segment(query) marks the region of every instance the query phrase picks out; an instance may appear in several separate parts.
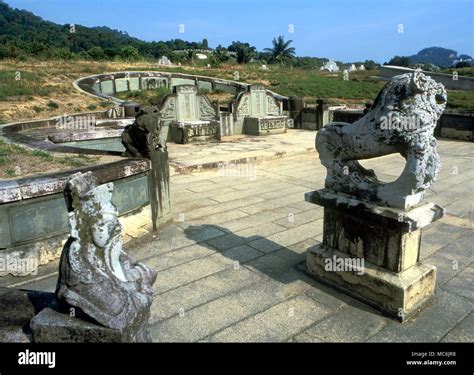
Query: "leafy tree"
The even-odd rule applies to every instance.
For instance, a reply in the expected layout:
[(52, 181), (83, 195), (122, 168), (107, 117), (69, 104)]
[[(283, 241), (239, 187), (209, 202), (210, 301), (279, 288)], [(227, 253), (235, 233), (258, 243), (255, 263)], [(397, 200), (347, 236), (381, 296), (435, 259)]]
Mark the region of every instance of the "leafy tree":
[(455, 66), (455, 68), (459, 69), (460, 68), (470, 67), (472, 65), (469, 62), (465, 61), (460, 61), (462, 62), (458, 62)]
[(263, 50), (271, 54), (270, 59), (267, 61), (271, 64), (274, 63), (278, 63), (282, 65), (286, 65), (291, 63), (291, 59), (295, 56), (295, 48), (289, 46), (292, 42), (292, 40), (285, 41), (283, 36), (278, 36), (277, 38), (273, 38), (272, 45), (273, 43), (273, 48), (266, 48)]
[(409, 57), (405, 56), (396, 56), (389, 61), (390, 62), (383, 64), (386, 65), (393, 65), (403, 67), (409, 67), (410, 65), (410, 61)]
[(379, 68), (380, 65), (374, 61), (372, 60), (365, 60), (363, 64), (364, 66), (367, 70), (371, 70)]
[(194, 50), (189, 50), (187, 53), (186, 58), (187, 56), (187, 62), (191, 62), (189, 63), (194, 64), (196, 56), (196, 54)]
[(140, 57), (138, 49), (136, 47), (129, 45), (128, 46), (122, 47), (122, 49), (120, 51), (120, 56), (126, 60), (128, 61), (132, 61), (136, 60)]
[(252, 58), (252, 52), (248, 47), (244, 45), (241, 45), (237, 47), (237, 63), (241, 64), (245, 64), (250, 62)]
[(69, 60), (73, 58), (73, 54), (69, 49), (65, 48), (58, 48), (51, 51), (48, 57), (50, 57), (54, 59)]
[(243, 43), (239, 41), (233, 41), (231, 45), (228, 46), (227, 50), (231, 52), (235, 52), (237, 56), (236, 59), (238, 64), (244, 64), (250, 62), (250, 61), (257, 56), (256, 48), (248, 43)]
[(214, 55), (213, 53), (213, 55), (218, 62), (220, 63), (229, 61), (230, 57), (226, 48), (225, 48), (220, 45), (216, 48)]
[(95, 47), (93, 47), (87, 51), (87, 53), (92, 59), (97, 60), (103, 60), (107, 58), (107, 56), (103, 49), (101, 47), (97, 46)]

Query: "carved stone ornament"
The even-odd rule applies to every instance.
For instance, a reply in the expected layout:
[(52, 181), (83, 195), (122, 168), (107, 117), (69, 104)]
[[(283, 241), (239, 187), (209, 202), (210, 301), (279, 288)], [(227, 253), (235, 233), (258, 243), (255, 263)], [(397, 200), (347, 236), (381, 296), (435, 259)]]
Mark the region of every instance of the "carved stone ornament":
[(199, 96), (200, 117), (200, 119), (215, 119), (216, 117), (216, 111), (211, 104), (208, 99), (204, 96)]
[(241, 99), (238, 105), (237, 113), (239, 117), (249, 115), (249, 94), (244, 94)]
[(176, 98), (174, 97), (168, 97), (165, 102), (163, 107), (161, 111), (161, 115), (163, 119), (174, 119), (176, 116)]
[(91, 172), (73, 174), (66, 184), (64, 193), (69, 214), (70, 236), (63, 249), (60, 264), (58, 282), (56, 292), (58, 298), (73, 307), (78, 308), (103, 326), (120, 331), (125, 342), (150, 342), (147, 327), (153, 295), (152, 286), (156, 278), (156, 272), (143, 264), (134, 262), (122, 249), (122, 241), (120, 237), (122, 228), (117, 216), (117, 210), (111, 201), (113, 189), (113, 183), (99, 185)]
[(273, 115), (279, 115), (280, 113), (280, 109), (276, 101), (272, 95), (267, 94), (267, 110), (268, 114)]

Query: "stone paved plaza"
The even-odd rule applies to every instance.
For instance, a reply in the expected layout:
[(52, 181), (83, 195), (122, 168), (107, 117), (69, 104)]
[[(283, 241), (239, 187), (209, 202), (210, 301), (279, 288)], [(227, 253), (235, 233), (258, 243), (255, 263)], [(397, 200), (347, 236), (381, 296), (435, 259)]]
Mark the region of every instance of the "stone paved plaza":
[[(398, 342), (471, 341), (474, 336), (474, 273), (473, 262), (474, 143), (439, 140), (439, 151), (442, 163), (442, 170), (427, 199), (445, 207), (448, 214), (423, 232), (421, 259), (438, 268), (435, 298), (419, 317), (404, 324), (386, 318), (376, 311), (309, 278), (304, 271), (305, 251), (321, 240), (323, 208), (304, 202), (304, 193), (323, 187), (325, 172), (314, 150), (291, 155), (225, 169), (211, 169), (185, 174), (176, 174), (171, 177), (174, 222), (153, 235), (149, 234), (128, 243), (127, 250), (134, 259), (141, 260), (158, 271), (151, 321), (152, 339), (158, 342), (290, 341), (297, 342), (360, 342), (371, 341)], [(57, 277), (57, 261), (41, 268), (38, 275), (24, 278), (2, 278), (0, 284), (30, 289), (53, 291)], [(392, 155), (370, 160), (363, 165), (374, 169), (382, 180), (391, 181), (399, 175), (405, 163), (400, 156)], [(301, 132), (301, 145), (313, 144), (315, 132)], [(198, 151), (199, 145), (188, 146), (182, 164), (190, 163), (193, 147)], [(246, 150), (236, 150), (235, 159), (245, 158)], [(284, 142), (287, 135), (274, 135), (274, 139)], [(273, 153), (274, 149), (261, 146), (265, 153)], [(171, 158), (176, 160), (180, 157), (171, 150)], [(262, 136), (258, 142), (266, 142)]]
[(240, 135), (223, 137), (222, 142), (208, 143), (204, 145), (188, 144), (174, 144), (170, 142), (167, 144), (170, 156), (170, 165), (171, 173), (177, 173), (195, 171), (201, 168), (206, 169), (218, 167), (218, 163), (237, 163), (268, 160), (271, 160), (279, 157), (288, 156), (314, 151), (314, 135), (305, 130), (295, 129), (289, 129), (285, 137), (280, 134), (274, 135), (271, 134), (264, 137), (260, 137)]

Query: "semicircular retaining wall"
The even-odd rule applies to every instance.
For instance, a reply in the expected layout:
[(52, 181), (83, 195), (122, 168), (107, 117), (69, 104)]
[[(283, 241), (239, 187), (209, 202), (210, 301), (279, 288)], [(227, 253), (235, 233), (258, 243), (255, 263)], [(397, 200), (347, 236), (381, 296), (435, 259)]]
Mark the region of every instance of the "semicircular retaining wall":
[[(245, 91), (250, 84), (242, 82), (211, 77), (183, 73), (150, 71), (121, 71), (84, 77), (77, 80), (73, 83), (74, 87), (88, 95), (94, 96), (120, 104), (125, 101), (114, 97), (117, 93), (142, 90), (163, 86), (169, 88), (178, 85), (188, 84), (195, 85), (201, 90), (212, 91), (219, 90), (237, 95), (240, 91)], [(287, 97), (280, 95), (269, 90), (277, 99), (282, 100), (287, 99)]]

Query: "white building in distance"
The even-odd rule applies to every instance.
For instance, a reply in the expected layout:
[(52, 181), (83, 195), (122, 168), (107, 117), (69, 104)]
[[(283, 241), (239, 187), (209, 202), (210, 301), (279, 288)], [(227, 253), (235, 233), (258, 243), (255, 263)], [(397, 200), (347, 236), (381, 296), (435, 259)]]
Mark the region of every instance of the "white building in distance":
[(165, 56), (161, 56), (158, 60), (158, 64), (161, 65), (172, 65), (172, 63), (169, 59), (169, 58)]
[(334, 61), (330, 60), (324, 64), (320, 69), (320, 71), (327, 71), (332, 73), (335, 72), (339, 72), (339, 68), (337, 64)]

